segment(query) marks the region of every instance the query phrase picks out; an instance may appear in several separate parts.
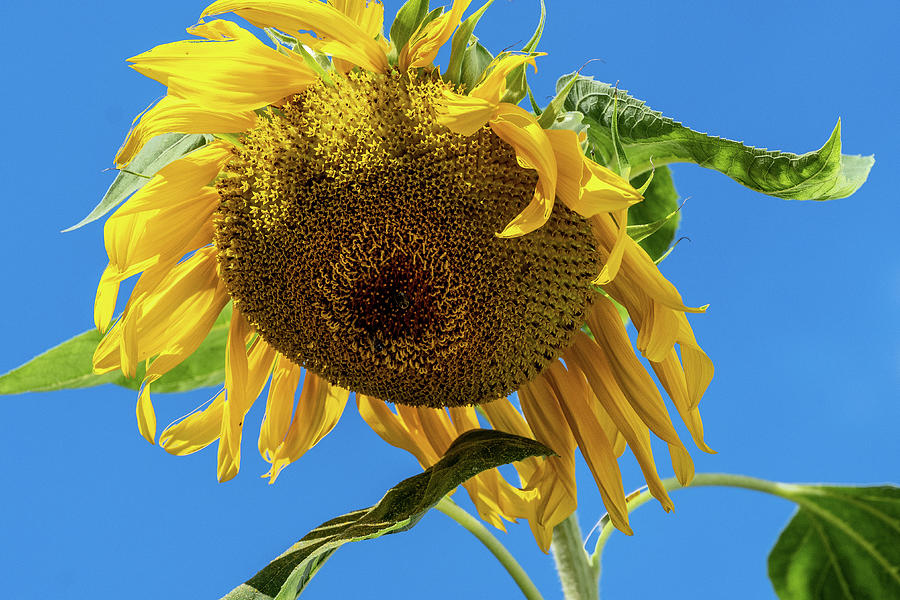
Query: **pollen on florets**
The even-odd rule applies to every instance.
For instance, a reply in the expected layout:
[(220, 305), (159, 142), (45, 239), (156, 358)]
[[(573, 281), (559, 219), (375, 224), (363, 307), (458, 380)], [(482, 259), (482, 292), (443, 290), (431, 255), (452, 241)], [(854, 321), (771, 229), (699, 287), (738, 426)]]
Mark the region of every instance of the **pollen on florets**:
[(583, 322), (599, 260), (588, 223), (558, 203), (546, 225), (525, 236), (507, 239), (496, 236), (532, 199), (538, 174), (517, 164), (514, 150), (486, 127), (468, 138), (451, 132), (435, 119), (435, 105), (447, 85), (432, 75), (352, 73), (328, 86), (318, 84), (291, 98), (246, 134), (218, 184), (221, 202), (215, 221), (220, 273), (236, 305), (262, 337), (284, 356), (340, 386), (395, 403), (436, 407), (475, 404), (506, 395), (534, 377), (561, 353)]

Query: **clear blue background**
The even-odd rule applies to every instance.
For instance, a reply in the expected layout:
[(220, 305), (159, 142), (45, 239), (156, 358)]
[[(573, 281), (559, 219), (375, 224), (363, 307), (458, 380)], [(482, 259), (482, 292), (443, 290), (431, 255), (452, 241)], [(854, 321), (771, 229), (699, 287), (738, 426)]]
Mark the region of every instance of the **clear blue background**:
[[(596, 58), (584, 71), (620, 86), (695, 129), (769, 148), (803, 152), (820, 147), (841, 115), (845, 152), (878, 155), (868, 183), (853, 198), (825, 203), (789, 202), (757, 195), (715, 172), (676, 164), (674, 178), (686, 203), (681, 234), (690, 237), (662, 267), (691, 304), (711, 303), (708, 314), (691, 319), (699, 340), (716, 362), (716, 377), (701, 406), (714, 457), (695, 452), (698, 470), (740, 473), (785, 481), (882, 482), (898, 480), (898, 296), (897, 224), (898, 102), (897, 2), (567, 2), (551, 1), (538, 74), (530, 80), (542, 104), (550, 98), (556, 77)], [(135, 393), (118, 388), (0, 397), (0, 566), (7, 598), (217, 599), (322, 520), (377, 501), (387, 487), (420, 470), (410, 456), (385, 444), (362, 422), (351, 403), (335, 431), (271, 486), (259, 477), (266, 467), (247, 439), (241, 474), (227, 485), (215, 482), (215, 450), (175, 458), (141, 440), (134, 422)], [(163, 93), (163, 87), (127, 69), (124, 59), (160, 43), (179, 40), (204, 7), (203, 2), (6, 2), (1, 42), (4, 118), (2, 155), (3, 217), (0, 221), (0, 308), (3, 336), (0, 372), (91, 326), (93, 292), (105, 262), (99, 222), (65, 236), (58, 231), (78, 221), (95, 204), (115, 175), (106, 170), (134, 115)], [(787, 502), (747, 491), (699, 489), (675, 492), (676, 513), (667, 515), (654, 503), (633, 514), (634, 538), (616, 534), (605, 552), (602, 590), (606, 598), (773, 598), (766, 574), (766, 555), (794, 508)], [(447, 598), (517, 597), (518, 590), (482, 546), (443, 515), (433, 512), (412, 532), (340, 549), (308, 588), (305, 598)], [(534, 31), (537, 0), (497, 0), (476, 31), (491, 50), (520, 46)], [(524, 523), (503, 537), (548, 599), (561, 597), (551, 560), (537, 549)], [(579, 515), (585, 532), (604, 513), (590, 475), (582, 467)], [(211, 394), (156, 395), (161, 425), (193, 408)], [(627, 490), (643, 484), (632, 457), (622, 459)], [(386, 2), (389, 20), (401, 3)], [(262, 418), (257, 406), (249, 422)]]

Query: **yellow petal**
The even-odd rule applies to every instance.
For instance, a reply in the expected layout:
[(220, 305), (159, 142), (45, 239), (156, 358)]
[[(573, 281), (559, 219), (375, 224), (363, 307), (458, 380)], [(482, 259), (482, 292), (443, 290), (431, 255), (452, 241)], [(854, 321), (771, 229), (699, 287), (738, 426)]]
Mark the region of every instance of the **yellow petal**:
[(165, 44), (130, 59), (135, 70), (168, 86), (169, 94), (179, 97), (211, 110), (221, 112), (252, 111), (297, 93), (317, 80), (317, 76), (298, 54), (283, 54), (259, 41), (249, 32), (228, 21), (214, 21), (191, 28), (187, 32), (208, 38), (208, 41), (184, 41)]
[(689, 454), (682, 445), (669, 444), (668, 447), (674, 471), (678, 480), (682, 486), (686, 486), (693, 480), (695, 472), (694, 464)]
[(414, 437), (407, 427), (403, 419), (393, 412), (383, 401), (363, 395), (357, 393), (357, 407), (362, 418), (383, 440), (391, 445), (409, 452), (415, 456), (423, 468), (427, 468), (427, 458)]
[(495, 116), (498, 106), (486, 100), (459, 94), (445, 89), (443, 93), (443, 99), (437, 103), (435, 107), (438, 121), (455, 133), (469, 137), (478, 131)]
[(567, 366), (575, 367), (583, 373), (594, 392), (622, 433), (636, 458), (652, 495), (658, 499), (667, 512), (673, 510), (673, 505), (657, 473), (650, 445), (649, 430), (637, 415), (616, 383), (613, 375), (600, 350), (593, 341), (584, 334), (579, 332), (572, 347), (564, 355)]
[(177, 422), (170, 425), (164, 429), (160, 436), (160, 446), (169, 453), (181, 456), (193, 453), (206, 447), (218, 439), (220, 435), (226, 396), (224, 387), (206, 408), (192, 413)]
[(373, 32), (376, 20), (383, 19), (383, 9), (370, 8), (371, 14), (365, 15), (358, 21), (333, 6), (317, 0), (220, 0), (210, 5), (200, 17), (232, 12), (260, 28), (273, 27), (289, 34), (310, 30), (315, 32), (320, 39), (328, 43), (328, 53), (373, 72), (382, 73), (387, 71), (388, 65), (385, 46), (377, 41), (374, 36), (381, 28)]
[(591, 220), (595, 234), (601, 241), (606, 254), (604, 264), (599, 275), (591, 284), (595, 285), (607, 285), (617, 276), (623, 260), (624, 254), (629, 247), (628, 243), (633, 241), (627, 234), (627, 209), (622, 209), (613, 215), (607, 214), (602, 214), (595, 216)]
[(274, 482), (282, 469), (299, 458), (313, 447), (331, 431), (340, 419), (349, 395), (349, 391), (331, 384), (314, 373), (307, 371), (298, 405), (284, 440), (273, 454), (271, 470), (265, 476), (270, 477), (270, 483)]
[(504, 53), (494, 59), (485, 70), (486, 76), (467, 94), (472, 97), (485, 100), (495, 106), (499, 104), (506, 91), (506, 77), (511, 71), (524, 64), (529, 64), (536, 69), (535, 58), (539, 56), (545, 56), (545, 53), (527, 54), (518, 54)]
[(669, 395), (680, 416), (685, 423), (696, 445), (702, 450), (711, 453), (715, 453), (705, 442), (703, 438), (703, 428), (698, 409), (692, 408), (685, 377), (677, 352), (673, 348), (663, 361), (649, 363)]
[(116, 167), (121, 168), (126, 166), (151, 138), (164, 133), (202, 134), (207, 133), (235, 133), (245, 131), (253, 127), (256, 119), (256, 114), (251, 111), (226, 112), (213, 110), (207, 107), (173, 96), (166, 96), (155, 105), (136, 117), (133, 126), (115, 159)]
[(695, 408), (704, 394), (714, 375), (714, 366), (711, 360), (696, 342), (695, 338), (685, 315), (681, 314), (677, 315), (679, 325), (678, 334), (678, 341), (681, 350), (691, 407)]
[(567, 372), (558, 361), (554, 361), (544, 375), (557, 391), (556, 396), (558, 405), (565, 418), (592, 473), (612, 522), (615, 526), (626, 534), (631, 535), (632, 531), (628, 524), (628, 515), (622, 478), (613, 448), (609, 439), (590, 404), (593, 395), (586, 393), (587, 386), (580, 374), (571, 369)]
[(587, 322), (596, 341), (610, 365), (618, 384), (641, 419), (657, 436), (671, 444), (681, 444), (667, 413), (663, 399), (651, 377), (634, 353), (622, 320), (612, 302), (602, 297), (597, 297), (587, 314)]
[(155, 444), (156, 417), (149, 394), (149, 382), (145, 382), (142, 386), (139, 395), (139, 399), (136, 408), (136, 414), (140, 433), (150, 444)]
[(101, 333), (105, 333), (112, 319), (117, 299), (120, 282), (118, 278), (118, 271), (113, 265), (109, 264), (103, 272), (96, 294), (94, 308), (94, 319), (96, 327)]
[(472, 0), (454, 0), (451, 10), (436, 18), (413, 33), (406, 45), (401, 50), (399, 56), (399, 65), (401, 72), (409, 69), (430, 66), (440, 49), (450, 38), (455, 30), (459, 26), (463, 14)]
[(217, 474), (219, 481), (227, 481), (236, 475), (240, 466), (240, 450), (243, 421), (247, 413), (265, 385), (275, 360), (276, 352), (260, 337), (256, 337), (248, 352), (246, 344), (252, 333), (251, 327), (239, 310), (234, 308), (228, 336), (226, 358), (226, 403), (224, 407), (217, 457)]
[(498, 136), (513, 147), (520, 165), (538, 171), (538, 181), (533, 199), (525, 209), (505, 227), (498, 237), (517, 237), (528, 233), (542, 226), (551, 214), (556, 194), (557, 172), (557, 164), (552, 145), (544, 130), (538, 123), (534, 116), (518, 106), (503, 103), (499, 106), (494, 120), (490, 121), (490, 127)]
[[(197, 251), (194, 255), (168, 271), (150, 292), (136, 289), (122, 317), (99, 344), (94, 356), (94, 368), (103, 373), (120, 366), (125, 372), (132, 369), (135, 363), (157, 355), (157, 369), (148, 372), (161, 374), (188, 356), (205, 338), (228, 299), (227, 292), (218, 277), (215, 248), (209, 247)], [(128, 344), (127, 354), (131, 357), (127, 366), (118, 358), (122, 344)], [(122, 331), (131, 331), (125, 336)]]
[(260, 430), (258, 445), (259, 450), (264, 459), (270, 462), (277, 449), (283, 441), (289, 429), (296, 391), (300, 380), (301, 368), (285, 357), (279, 354), (276, 360), (267, 398), (265, 414)]

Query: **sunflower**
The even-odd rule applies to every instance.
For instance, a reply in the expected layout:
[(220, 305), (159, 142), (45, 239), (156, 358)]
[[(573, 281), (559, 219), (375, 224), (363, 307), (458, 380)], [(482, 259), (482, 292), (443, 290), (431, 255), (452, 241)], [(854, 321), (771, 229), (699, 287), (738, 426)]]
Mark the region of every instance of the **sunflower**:
[[(511, 485), (496, 470), (480, 474), (465, 485), (483, 519), (502, 528), (504, 519), (526, 518), (541, 548), (548, 548), (553, 528), (576, 508), (575, 449), (585, 457), (615, 526), (630, 533), (617, 458), (629, 447), (636, 457), (651, 491), (668, 511), (672, 506), (656, 472), (649, 432), (666, 441), (676, 475), (684, 483), (693, 477), (693, 464), (670, 420), (661, 393), (634, 350), (646, 358), (698, 446), (706, 451), (697, 405), (712, 376), (712, 365), (695, 340), (684, 313), (704, 310), (688, 308), (648, 255), (626, 233), (628, 208), (643, 198), (625, 179), (587, 158), (575, 131), (544, 129), (533, 114), (505, 100), (511, 75), (536, 64), (537, 53), (501, 53), (468, 88), (431, 64), (459, 26), (471, 0), (456, 0), (449, 9), (424, 16), (400, 47), (383, 37), (383, 5), (367, 0), (218, 0), (204, 10), (201, 19), (230, 12), (273, 34), (274, 48), (230, 20), (202, 20), (187, 31), (198, 39), (165, 44), (130, 59), (135, 70), (167, 86), (167, 96), (139, 116), (114, 162), (124, 169), (151, 137), (168, 132), (213, 134), (215, 140), (163, 168), (108, 219), (104, 231), (109, 263), (98, 286), (94, 321), (105, 335), (94, 356), (94, 370), (135, 376), (139, 362), (147, 361), (136, 409), (140, 433), (153, 444), (158, 436), (150, 392), (154, 382), (193, 353), (223, 311), (231, 309), (223, 388), (211, 402), (160, 432), (159, 444), (171, 454), (189, 454), (218, 441), (218, 479), (225, 482), (239, 472), (243, 418), (269, 382), (258, 449), (270, 466), (270, 482), (333, 429), (353, 391), (362, 417), (385, 441), (413, 453), (424, 468), (436, 462), (456, 436), (487, 421), (493, 428), (536, 438), (559, 456), (516, 463), (521, 485)], [(112, 323), (120, 282), (140, 274), (120, 317)], [(638, 333), (633, 347), (615, 302), (625, 308)]]

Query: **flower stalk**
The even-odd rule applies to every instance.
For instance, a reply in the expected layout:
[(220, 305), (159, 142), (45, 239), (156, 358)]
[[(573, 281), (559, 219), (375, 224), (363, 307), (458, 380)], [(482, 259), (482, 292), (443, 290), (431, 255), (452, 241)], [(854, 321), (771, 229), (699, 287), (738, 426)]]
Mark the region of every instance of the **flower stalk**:
[(582, 534), (577, 519), (577, 514), (573, 513), (554, 528), (551, 549), (566, 600), (598, 600), (599, 596), (598, 585), (599, 572), (593, 568), (591, 559), (584, 549)]
[(524, 570), (502, 543), (477, 519), (460, 507), (446, 495), (434, 507), (452, 519), (475, 536), (494, 556), (508, 572), (520, 589), (527, 600), (544, 600), (537, 588)]

